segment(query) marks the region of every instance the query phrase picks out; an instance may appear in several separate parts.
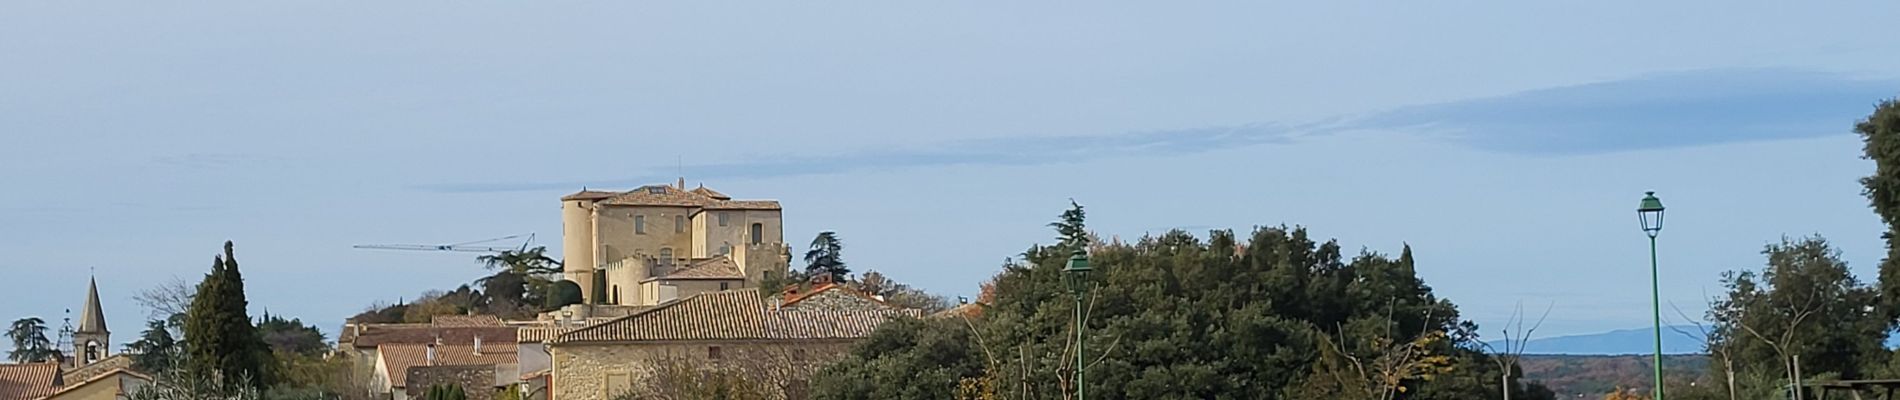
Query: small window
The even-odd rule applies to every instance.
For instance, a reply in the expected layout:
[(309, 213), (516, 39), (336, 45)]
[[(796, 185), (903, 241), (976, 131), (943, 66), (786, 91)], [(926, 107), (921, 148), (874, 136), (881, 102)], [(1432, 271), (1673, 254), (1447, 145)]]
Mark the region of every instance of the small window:
[(724, 243), (719, 249), (719, 255), (731, 255), (731, 247), (729, 243)]
[(636, 215), (634, 218), (634, 222), (636, 234), (646, 234), (645, 223), (645, 219), (643, 215)]
[(662, 248), (659, 252), (660, 263), (665, 264), (670, 264), (673, 259), (673, 250), (670, 248)]
[(621, 304), (621, 294), (619, 285), (614, 285), (612, 291), (612, 300), (611, 304), (615, 304), (616, 305)]
[(676, 215), (674, 219), (676, 233), (684, 233), (687, 225), (686, 220), (684, 215)]
[(717, 212), (717, 220), (718, 226), (724, 227), (729, 225), (729, 213), (725, 212)]
[(651, 186), (647, 188), (650, 194), (666, 194), (666, 189), (662, 186)]
[(720, 290), (722, 291), (729, 290), (729, 282), (720, 282)]
[(750, 233), (751, 239), (750, 237), (751, 244), (757, 245), (762, 243), (763, 229), (762, 223), (752, 223)]
[(721, 347), (717, 346), (708, 346), (708, 358), (715, 361), (722, 360), (722, 351)]

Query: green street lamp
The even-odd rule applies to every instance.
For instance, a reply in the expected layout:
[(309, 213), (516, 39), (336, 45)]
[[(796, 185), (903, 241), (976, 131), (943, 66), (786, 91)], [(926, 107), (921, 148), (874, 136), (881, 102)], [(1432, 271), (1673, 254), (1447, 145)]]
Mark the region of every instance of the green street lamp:
[(1084, 298), (1090, 287), (1089, 275), (1092, 271), (1085, 249), (1078, 248), (1069, 259), (1065, 270), (1065, 279), (1075, 299), (1076, 362), (1075, 367), (1075, 400), (1084, 400), (1084, 368), (1086, 364), (1086, 358), (1083, 352), (1084, 331), (1086, 327), (1084, 305)]
[(1654, 400), (1664, 400), (1662, 360), (1662, 335), (1661, 331), (1658, 269), (1656, 239), (1662, 228), (1665, 207), (1651, 190), (1641, 201), (1637, 210), (1643, 230), (1650, 240), (1652, 268), (1652, 306), (1654, 329)]

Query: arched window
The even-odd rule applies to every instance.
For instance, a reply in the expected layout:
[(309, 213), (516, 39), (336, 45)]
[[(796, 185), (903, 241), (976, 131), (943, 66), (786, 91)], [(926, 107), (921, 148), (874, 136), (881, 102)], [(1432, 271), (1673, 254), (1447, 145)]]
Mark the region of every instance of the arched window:
[(674, 258), (673, 255), (673, 250), (670, 248), (663, 248), (659, 250), (659, 256), (661, 264), (671, 264)]
[(85, 347), (85, 360), (89, 363), (97, 361), (100, 359), (100, 346), (98, 342), (88, 341)]
[(750, 232), (751, 239), (751, 244), (757, 245), (762, 243), (763, 229), (762, 223), (752, 223)]

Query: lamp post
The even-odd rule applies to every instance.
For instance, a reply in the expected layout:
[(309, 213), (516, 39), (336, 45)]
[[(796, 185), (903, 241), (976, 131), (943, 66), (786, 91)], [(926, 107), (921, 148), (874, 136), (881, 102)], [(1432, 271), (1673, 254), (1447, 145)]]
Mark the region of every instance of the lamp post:
[(1654, 329), (1654, 387), (1653, 392), (1655, 400), (1664, 400), (1662, 360), (1662, 338), (1660, 316), (1659, 282), (1656, 239), (1662, 229), (1664, 206), (1651, 190), (1641, 201), (1637, 209), (1643, 230), (1650, 239), (1650, 244), (1652, 267), (1652, 306)]
[(1083, 298), (1089, 289), (1089, 275), (1092, 270), (1089, 265), (1088, 257), (1085, 249), (1078, 248), (1070, 258), (1064, 271), (1068, 285), (1075, 299), (1076, 362), (1075, 367), (1075, 400), (1084, 400), (1084, 368), (1086, 364), (1086, 358), (1083, 353), (1083, 343), (1086, 317)]

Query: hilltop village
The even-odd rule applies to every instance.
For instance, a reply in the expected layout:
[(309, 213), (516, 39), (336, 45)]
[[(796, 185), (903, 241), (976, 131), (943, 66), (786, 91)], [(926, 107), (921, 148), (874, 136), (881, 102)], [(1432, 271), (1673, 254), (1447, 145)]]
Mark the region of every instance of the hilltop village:
[[(322, 357), (347, 361), (349, 378), (364, 397), (400, 400), (427, 398), (429, 391), (453, 386), (472, 399), (602, 399), (639, 391), (667, 390), (662, 380), (688, 381), (698, 376), (689, 372), (712, 364), (737, 372), (748, 386), (769, 388), (775, 398), (804, 399), (809, 375), (893, 317), (925, 317), (928, 310), (897, 305), (831, 274), (803, 274), (790, 270), (791, 251), (784, 239), (781, 203), (771, 200), (738, 200), (704, 185), (687, 189), (683, 179), (679, 183), (648, 185), (625, 191), (585, 190), (561, 197), (564, 259), (554, 279), (543, 283), (557, 299), (538, 312), (506, 318), (472, 309), (460, 314), (429, 315), (427, 322), (347, 322), (335, 335), (334, 349)], [(134, 365), (139, 354), (114, 351), (95, 284), (88, 292), (78, 328), (61, 330), (50, 361), (0, 365), (0, 400), (120, 399), (154, 382), (153, 373)], [(562, 292), (578, 298), (561, 300)]]

